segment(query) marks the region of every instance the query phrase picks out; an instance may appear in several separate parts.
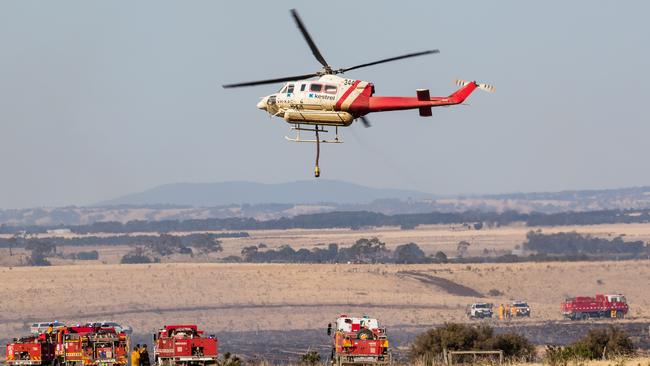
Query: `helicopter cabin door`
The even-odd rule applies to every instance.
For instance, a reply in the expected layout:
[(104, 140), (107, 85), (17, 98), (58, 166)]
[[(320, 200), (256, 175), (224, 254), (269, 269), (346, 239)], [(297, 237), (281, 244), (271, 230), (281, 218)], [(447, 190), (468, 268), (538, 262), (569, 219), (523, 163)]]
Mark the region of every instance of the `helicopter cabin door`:
[(320, 105), (316, 104), (314, 100), (308, 96), (309, 84), (307, 80), (302, 82), (296, 83), (296, 87), (295, 92), (300, 104), (301, 108), (307, 110), (320, 110)]
[(325, 83), (318, 81), (308, 82), (298, 84), (299, 91), (301, 100), (299, 101), (305, 110), (325, 110), (329, 111), (333, 110), (336, 101), (337, 87), (336, 85)]

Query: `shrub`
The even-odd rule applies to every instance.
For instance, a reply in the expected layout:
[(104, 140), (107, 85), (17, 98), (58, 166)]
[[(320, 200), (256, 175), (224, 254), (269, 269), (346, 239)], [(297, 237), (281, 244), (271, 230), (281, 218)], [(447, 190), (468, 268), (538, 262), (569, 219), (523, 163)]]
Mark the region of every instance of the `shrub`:
[(581, 350), (583, 355), (590, 359), (598, 359), (605, 358), (609, 359), (621, 356), (628, 356), (634, 354), (634, 347), (633, 343), (626, 332), (616, 327), (611, 326), (606, 329), (596, 329), (590, 330), (586, 336), (573, 345)]
[(226, 352), (221, 358), (217, 360), (217, 366), (241, 366), (242, 362), (240, 358), (236, 356), (231, 354), (230, 352)]
[(222, 258), (223, 263), (224, 262), (231, 263), (238, 263), (242, 262), (242, 258), (238, 256), (232, 255)]
[(531, 359), (534, 355), (534, 346), (527, 339), (520, 335), (513, 333), (507, 333), (495, 335), (492, 327), (485, 325), (472, 325), (452, 323), (446, 323), (444, 326), (428, 330), (428, 331), (417, 336), (411, 346), (410, 352), (410, 356), (412, 360), (420, 359), (424, 357), (428, 357), (432, 354), (436, 355), (442, 353), (444, 349), (451, 350), (503, 350), (506, 358)]
[(489, 343), (491, 349), (503, 350), (505, 356), (510, 358), (515, 357), (529, 360), (533, 358), (535, 354), (535, 347), (530, 341), (521, 335), (516, 333), (505, 333), (496, 335)]
[(97, 250), (92, 250), (94, 251), (88, 251), (84, 252), (84, 251), (76, 253), (75, 258), (79, 260), (98, 260), (99, 258), (99, 254)]
[(566, 365), (569, 361), (578, 360), (605, 359), (613, 359), (624, 356), (633, 356), (635, 352), (634, 344), (625, 331), (615, 327), (611, 326), (606, 329), (596, 329), (590, 330), (586, 336), (564, 347), (557, 347), (551, 346), (547, 347), (545, 357), (548, 363), (553, 366)]
[(443, 252), (441, 251), (439, 251), (435, 253), (434, 257), (437, 263), (448, 263), (448, 259), (447, 255)]
[(120, 263), (125, 264), (153, 263), (153, 260), (145, 254), (143, 248), (137, 247), (126, 254), (121, 258)]
[(491, 296), (502, 296), (504, 293), (502, 291), (493, 288), (488, 291), (488, 295)]
[(316, 351), (308, 351), (308, 352), (302, 355), (300, 360), (300, 364), (304, 365), (308, 365), (311, 366), (319, 364), (321, 359), (320, 354)]

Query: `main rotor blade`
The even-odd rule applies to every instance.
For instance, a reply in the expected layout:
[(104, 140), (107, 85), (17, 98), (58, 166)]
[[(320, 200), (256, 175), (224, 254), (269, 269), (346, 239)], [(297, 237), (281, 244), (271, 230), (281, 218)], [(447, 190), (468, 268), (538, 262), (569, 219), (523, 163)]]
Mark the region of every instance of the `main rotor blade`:
[(319, 75), (318, 73), (311, 73), (313, 74), (308, 74), (293, 76), (271, 79), (255, 81), (246, 82), (222, 85), (223, 88), (230, 88), (250, 86), (279, 83), (282, 82), (299, 80), (303, 79), (307, 79)]
[(360, 118), (362, 123), (366, 128), (371, 127), (371, 126), (368, 120), (365, 116), (361, 116)]
[(434, 54), (439, 53), (439, 49), (430, 50), (414, 53), (407, 54), (395, 57), (393, 57), (373, 62), (358, 65), (346, 68), (339, 69), (334, 73), (341, 73), (356, 69), (374, 65), (395, 61), (407, 58), (415, 57), (430, 54)]
[(329, 66), (322, 55), (312, 39), (304, 25), (301, 20), (296, 9), (291, 9), (291, 13), (297, 25), (309, 46), (312, 52), (315, 57), (325, 68), (329, 68)]

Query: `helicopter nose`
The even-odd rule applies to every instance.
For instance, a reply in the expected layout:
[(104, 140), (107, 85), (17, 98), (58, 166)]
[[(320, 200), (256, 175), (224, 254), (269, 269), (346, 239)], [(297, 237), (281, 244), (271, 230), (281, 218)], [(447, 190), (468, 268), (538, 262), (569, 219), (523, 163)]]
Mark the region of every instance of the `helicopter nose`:
[(268, 97), (263, 97), (257, 104), (257, 108), (262, 110), (266, 110), (267, 108), (267, 101)]

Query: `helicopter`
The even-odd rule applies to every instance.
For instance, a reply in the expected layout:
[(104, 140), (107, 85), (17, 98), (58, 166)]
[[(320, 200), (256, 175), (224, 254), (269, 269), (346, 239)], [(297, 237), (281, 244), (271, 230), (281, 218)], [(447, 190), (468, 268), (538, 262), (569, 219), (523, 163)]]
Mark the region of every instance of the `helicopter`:
[[(281, 117), (291, 125), (291, 130), (296, 132), (295, 137), (284, 136), (289, 142), (316, 143), (316, 158), (314, 176), (320, 177), (319, 159), (321, 143), (339, 144), (344, 142), (339, 135), (339, 128), (349, 126), (358, 119), (366, 127), (371, 127), (366, 114), (378, 112), (413, 109), (417, 109), (421, 117), (432, 117), (432, 107), (447, 106), (461, 104), (476, 88), (491, 92), (496, 89), (490, 85), (473, 81), (455, 80), (460, 88), (447, 97), (431, 97), (428, 89), (417, 89), (415, 96), (375, 96), (375, 87), (371, 82), (338, 76), (349, 71), (379, 64), (420, 56), (439, 53), (438, 49), (429, 50), (401, 55), (344, 68), (335, 69), (328, 64), (305, 27), (296, 9), (291, 9), (290, 13), (317, 61), (322, 65), (322, 69), (316, 72), (307, 74), (222, 85), (223, 88), (245, 87), (269, 84), (285, 83), (276, 93), (262, 97), (257, 104), (257, 108), (266, 111), (270, 116)], [(326, 128), (334, 128), (334, 137), (329, 139), (321, 139), (319, 135), (330, 132)], [(316, 133), (314, 139), (301, 138), (300, 131)], [(317, 80), (309, 80), (317, 76)]]

